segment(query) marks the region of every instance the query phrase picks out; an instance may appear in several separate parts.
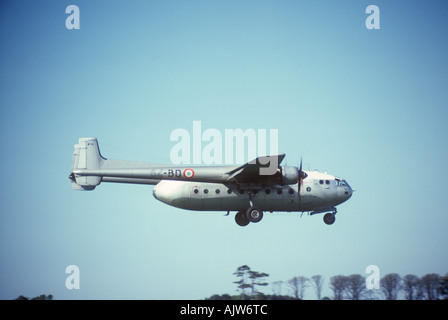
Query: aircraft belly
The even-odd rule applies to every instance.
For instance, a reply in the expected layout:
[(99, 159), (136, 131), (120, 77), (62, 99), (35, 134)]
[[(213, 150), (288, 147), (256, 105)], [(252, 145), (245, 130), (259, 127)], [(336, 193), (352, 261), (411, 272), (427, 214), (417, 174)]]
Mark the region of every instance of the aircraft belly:
[[(234, 211), (245, 210), (250, 207), (249, 197), (247, 193), (242, 194), (235, 194), (233, 193), (229, 195), (228, 194), (217, 197), (207, 197), (203, 195), (201, 198), (191, 198), (188, 202), (188, 209), (194, 210), (215, 211)], [(266, 195), (263, 193), (255, 195), (252, 199), (253, 205), (258, 207), (265, 211), (299, 211), (298, 197), (284, 197), (276, 195)]]
[(213, 211), (233, 211), (246, 209), (249, 207), (249, 203), (248, 198), (239, 197), (237, 196), (224, 195), (217, 197), (204, 197), (200, 198), (190, 197), (188, 203), (186, 203), (185, 208), (190, 210)]
[[(163, 181), (158, 184), (155, 189), (154, 194), (156, 198), (172, 206), (184, 209), (202, 211), (236, 211), (245, 210), (250, 207), (249, 195), (247, 190), (241, 191), (235, 187), (228, 187), (222, 184), (214, 183), (181, 182), (169, 181)], [(299, 208), (299, 201), (296, 189), (292, 193), (290, 189), (284, 188), (279, 194), (278, 189), (271, 189), (267, 194), (265, 189), (260, 190), (252, 195), (252, 204), (258, 207), (264, 211), (306, 211), (314, 209), (314, 204), (319, 200), (317, 196), (310, 194), (302, 195), (301, 204)]]
[(300, 207), (300, 211), (308, 211), (313, 210), (313, 208), (314, 204), (317, 202), (317, 197), (313, 195), (308, 194), (305, 194), (301, 195)]

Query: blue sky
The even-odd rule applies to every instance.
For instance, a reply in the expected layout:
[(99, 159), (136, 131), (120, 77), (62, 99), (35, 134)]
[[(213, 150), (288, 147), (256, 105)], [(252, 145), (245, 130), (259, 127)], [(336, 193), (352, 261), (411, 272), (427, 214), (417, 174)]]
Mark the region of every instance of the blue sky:
[[(367, 265), (378, 265), (383, 275), (391, 272), (419, 274), (448, 272), (446, 199), (448, 118), (447, 3), (440, 1), (160, 1), (3, 1), (0, 7), (0, 125), (2, 145), (0, 192), (0, 299), (53, 294), (56, 299), (201, 299), (215, 293), (236, 293), (233, 272), (243, 264), (270, 274), (269, 281), (288, 280), (297, 275), (309, 276), (324, 275), (326, 288), (332, 275), (364, 274)], [(241, 228), (220, 212), (189, 212), (167, 206), (152, 197), (152, 186), (102, 184), (92, 192), (75, 192), (68, 181), (73, 147), (79, 137), (97, 136), (104, 157), (169, 164), (171, 147), (170, 134), (176, 127), (191, 131), (195, 120), (200, 121), (204, 129), (279, 129), (279, 152), (286, 153), (287, 164), (296, 165), (302, 156), (305, 166), (346, 178), (356, 191), (353, 198), (339, 207), (336, 224), (325, 226), (321, 217), (287, 213), (266, 214), (261, 224)], [(380, 30), (367, 30), (365, 7), (374, 3), (380, 8)], [(80, 8), (80, 30), (67, 30), (65, 8), (73, 3)], [(66, 290), (66, 266), (77, 265), (81, 274), (79, 290)], [(311, 291), (304, 297), (315, 298)]]

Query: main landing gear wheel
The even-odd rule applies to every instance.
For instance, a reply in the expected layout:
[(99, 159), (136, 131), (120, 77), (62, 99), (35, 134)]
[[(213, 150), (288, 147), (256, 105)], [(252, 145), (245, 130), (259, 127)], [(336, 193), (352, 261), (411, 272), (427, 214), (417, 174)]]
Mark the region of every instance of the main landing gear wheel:
[(257, 207), (253, 206), (251, 206), (246, 212), (246, 218), (251, 222), (256, 223), (262, 220), (263, 216), (263, 211)]
[(235, 218), (236, 223), (240, 226), (246, 226), (251, 222), (247, 219), (246, 215), (246, 212), (244, 211), (240, 211), (236, 213)]
[(325, 214), (323, 219), (326, 224), (328, 225), (332, 225), (335, 221), (335, 215), (332, 213), (328, 213), (326, 214)]

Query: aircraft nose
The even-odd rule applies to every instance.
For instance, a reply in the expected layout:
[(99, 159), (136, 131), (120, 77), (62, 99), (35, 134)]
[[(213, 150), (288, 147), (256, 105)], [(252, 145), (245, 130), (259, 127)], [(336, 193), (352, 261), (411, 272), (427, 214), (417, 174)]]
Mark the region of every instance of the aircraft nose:
[(353, 189), (349, 186), (348, 185), (348, 190), (347, 192), (346, 190), (347, 200), (350, 199), (353, 193)]
[(353, 190), (349, 184), (344, 180), (343, 182), (343, 186), (339, 189), (339, 199), (343, 201), (341, 202), (344, 202), (351, 198), (352, 194), (353, 194)]

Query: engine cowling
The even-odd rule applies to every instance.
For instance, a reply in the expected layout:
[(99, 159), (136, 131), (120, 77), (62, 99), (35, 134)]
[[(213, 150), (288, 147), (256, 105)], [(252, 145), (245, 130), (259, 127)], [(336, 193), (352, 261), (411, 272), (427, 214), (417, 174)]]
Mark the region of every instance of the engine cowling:
[(284, 185), (289, 185), (298, 183), (300, 177), (299, 170), (297, 167), (293, 166), (281, 166), (281, 174), (282, 172), (281, 181), (282, 179), (281, 184)]

